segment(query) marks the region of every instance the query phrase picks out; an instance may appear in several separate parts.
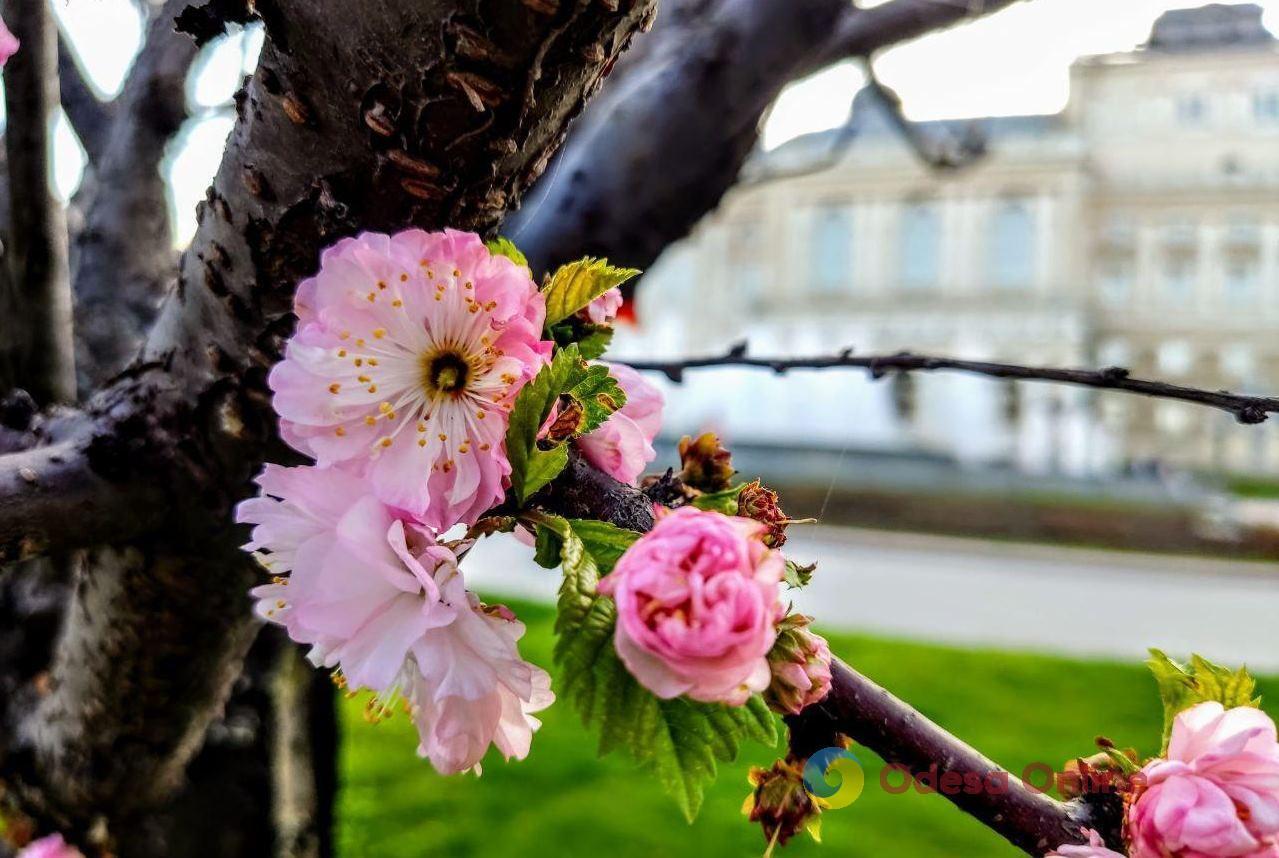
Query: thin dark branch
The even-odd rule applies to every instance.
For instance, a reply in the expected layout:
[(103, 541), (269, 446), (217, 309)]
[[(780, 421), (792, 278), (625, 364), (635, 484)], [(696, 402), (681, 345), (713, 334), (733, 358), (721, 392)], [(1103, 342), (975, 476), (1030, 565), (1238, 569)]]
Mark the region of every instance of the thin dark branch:
[(970, 126), (967, 132), (957, 135), (946, 129), (931, 130), (905, 117), (901, 99), (897, 92), (882, 82), (869, 59), (864, 64), (870, 89), (879, 101), (896, 127), (918, 157), (927, 166), (938, 171), (953, 171), (970, 165), (985, 155), (987, 142), (983, 133), (974, 126)]
[[(885, 759), (922, 773), (935, 765), (939, 771), (996, 773), (1004, 771), (961, 740), (938, 727), (913, 708), (841, 662), (835, 662), (832, 689), (824, 703), (809, 707), (800, 717), (790, 719), (793, 752), (804, 758), (824, 747), (835, 745), (840, 735), (849, 736)], [(974, 796), (963, 793), (945, 795), (950, 801), (1016, 845), (1037, 856), (1060, 844), (1085, 842), (1081, 829), (1085, 825), (1107, 832), (1110, 806), (1104, 803), (1059, 802), (1026, 786), (1010, 775), (1006, 792), (990, 791)], [(536, 501), (543, 508), (563, 515), (598, 519), (643, 532), (652, 527), (651, 500), (637, 489), (622, 484), (573, 455), (568, 466)]]
[(4, 75), (7, 124), (5, 136), (11, 201), (9, 246), (5, 255), (11, 280), (0, 328), (0, 343), (8, 347), (8, 376), (0, 386), (23, 386), (40, 404), (74, 401), (76, 389), (65, 211), (50, 189), (52, 156), (51, 119), (59, 99), (57, 68), (57, 31), (47, 0), (10, 0), (5, 6), (6, 20), (22, 47), (9, 61)]
[(66, 37), (59, 33), (58, 48), (58, 71), (61, 105), (85, 151), (90, 164), (96, 164), (103, 150), (114, 113), (114, 103), (102, 101), (89, 84)]
[[(1061, 802), (1023, 782), (848, 665), (836, 659), (832, 666), (832, 690), (824, 701), (786, 719), (791, 732), (790, 749), (801, 760), (826, 747), (837, 746), (843, 735), (871, 749), (888, 763), (903, 767), (912, 775), (926, 773), (937, 780), (949, 773), (966, 785), (965, 776), (979, 776), (982, 789), (939, 790), (953, 803), (1026, 852), (1037, 857), (1060, 845), (1085, 842), (1083, 828), (1098, 830), (1114, 845), (1119, 846), (1118, 823), (1122, 813), (1122, 802), (1116, 794), (1095, 793), (1082, 800)], [(905, 771), (890, 777), (896, 782), (908, 777)]]
[(1026, 366), (901, 352), (888, 355), (856, 355), (849, 349), (834, 355), (786, 358), (753, 357), (748, 355), (746, 345), (740, 342), (721, 355), (668, 361), (642, 361), (630, 363), (636, 369), (661, 373), (676, 384), (682, 382), (684, 371), (718, 367), (745, 367), (767, 369), (779, 374), (799, 369), (859, 368), (866, 370), (876, 379), (892, 372), (956, 371), (1003, 379), (1049, 382), (1125, 392), (1154, 398), (1174, 400), (1215, 408), (1231, 413), (1242, 424), (1262, 423), (1270, 413), (1279, 413), (1279, 398), (1221, 392), (1132, 377), (1126, 368), (1108, 367), (1098, 370)]
[(893, 0), (887, 3), (867, 9), (851, 7), (820, 48), (812, 54), (809, 72), (848, 58), (866, 57), (883, 48), (920, 37), (1009, 7), (1020, 0)]

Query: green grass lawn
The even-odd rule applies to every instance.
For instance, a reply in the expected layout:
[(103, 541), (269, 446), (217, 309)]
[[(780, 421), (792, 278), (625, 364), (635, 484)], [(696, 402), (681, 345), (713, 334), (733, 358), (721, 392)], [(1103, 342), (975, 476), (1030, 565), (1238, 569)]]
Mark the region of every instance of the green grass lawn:
[[(528, 761), (507, 764), (495, 753), (486, 758), (483, 776), (441, 777), (415, 755), (416, 737), (406, 717), (371, 726), (363, 722), (361, 701), (350, 700), (345, 707), (338, 836), (342, 858), (395, 858), (536, 855), (636, 858), (749, 856), (763, 853), (762, 834), (740, 814), (749, 765), (767, 765), (779, 754), (772, 749), (749, 744), (738, 763), (723, 767), (697, 821), (689, 826), (652, 777), (621, 755), (597, 759), (594, 735), (583, 728), (571, 706), (558, 703), (547, 712)], [(1074, 661), (1040, 656), (957, 649), (856, 636), (832, 635), (831, 647), (840, 656), (1015, 773), (1034, 760), (1056, 765), (1073, 756), (1092, 752), (1092, 738), (1101, 733), (1149, 754), (1157, 749), (1161, 715), (1154, 685), (1143, 666)], [(1020, 854), (937, 796), (887, 795), (878, 785), (879, 761), (863, 749), (858, 753), (867, 768), (867, 790), (851, 807), (824, 814), (822, 846), (798, 837), (780, 854), (794, 856), (1005, 856)], [(521, 649), (527, 659), (550, 668), (553, 612), (545, 606), (514, 605), (530, 629)], [(1279, 680), (1260, 683), (1268, 703), (1279, 702)], [(1222, 661), (1230, 654), (1205, 653)]]

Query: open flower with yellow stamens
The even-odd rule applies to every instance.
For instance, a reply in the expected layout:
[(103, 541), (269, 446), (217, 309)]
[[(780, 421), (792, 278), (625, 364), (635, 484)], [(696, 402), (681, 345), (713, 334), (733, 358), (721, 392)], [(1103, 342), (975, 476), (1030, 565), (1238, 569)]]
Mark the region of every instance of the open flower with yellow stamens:
[(549, 358), (553, 343), (541, 339), (545, 313), (544, 301), (527, 269), (489, 250), (474, 233), (409, 230), (392, 235), (369, 233), (341, 241), (323, 254), (319, 273), (299, 286), (295, 303), (300, 325), (269, 379), (284, 439), (325, 466), (340, 464), (366, 474), (377, 497), (440, 532), (460, 522), (470, 524), (501, 499), (510, 467), (503, 447), (509, 411), (516, 394)]

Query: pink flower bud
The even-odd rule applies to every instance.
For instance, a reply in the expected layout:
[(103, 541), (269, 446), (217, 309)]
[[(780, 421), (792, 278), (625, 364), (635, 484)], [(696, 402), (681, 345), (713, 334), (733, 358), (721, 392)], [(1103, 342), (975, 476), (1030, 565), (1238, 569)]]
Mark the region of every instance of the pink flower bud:
[(779, 583), (784, 571), (783, 557), (763, 544), (763, 525), (744, 519), (684, 506), (672, 512), (659, 511), (657, 525), (628, 549), (610, 574), (599, 583), (600, 592), (614, 597), (619, 612), (614, 644), (621, 659), (638, 681), (662, 699), (685, 694), (696, 700), (743, 705), (752, 694), (766, 689), (771, 675), (766, 657), (776, 638), (775, 625), (780, 616)]
[(589, 462), (619, 481), (634, 485), (648, 463), (656, 457), (652, 442), (660, 429), (664, 402), (661, 392), (630, 367), (619, 363), (606, 364), (627, 397), (625, 405), (594, 431), (576, 440), (576, 445)]
[(831, 652), (825, 639), (805, 629), (811, 619), (803, 615), (791, 615), (780, 624), (776, 642), (767, 656), (772, 678), (764, 697), (772, 708), (783, 714), (798, 714), (809, 705), (819, 702), (829, 693), (831, 682)]
[(586, 307), (579, 311), (579, 315), (583, 320), (596, 325), (604, 325), (613, 323), (622, 307), (624, 302), (623, 294), (620, 288), (615, 287), (610, 289), (589, 303)]
[(0, 67), (3, 67), (12, 56), (19, 50), (20, 42), (7, 27), (2, 19), (0, 19)]

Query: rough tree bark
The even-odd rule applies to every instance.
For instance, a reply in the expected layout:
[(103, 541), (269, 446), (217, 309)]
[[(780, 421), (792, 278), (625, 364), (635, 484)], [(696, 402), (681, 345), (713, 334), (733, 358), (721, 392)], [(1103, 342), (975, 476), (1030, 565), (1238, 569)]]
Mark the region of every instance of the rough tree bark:
[[(148, 340), (142, 362), (92, 401), (86, 420), (99, 453), (90, 464), (97, 476), (116, 483), (151, 482), (165, 492), (165, 526), (125, 545), (102, 549), (79, 577), (46, 692), (22, 721), (5, 760), (5, 778), (34, 816), (83, 837), (100, 815), (112, 834), (144, 834), (138, 822), (173, 789), (229, 689), (254, 630), (245, 594), (257, 573), (235, 547), (244, 537), (228, 524), (231, 505), (248, 491), (248, 480), (265, 457), (285, 458), (275, 442), (264, 377), (291, 325), (290, 297), (297, 280), (314, 270), (319, 248), (359, 229), (456, 226), (488, 231), (537, 176), (605, 69), (654, 10), (652, 0), (550, 3), (495, 2), (462, 13), (452, 1), (384, 3), (355, 18), (340, 0), (258, 3), (269, 33), (257, 72), (237, 101), (240, 115), (177, 284)], [(164, 854), (166, 846), (150, 836), (120, 836), (120, 854)]]
[(5, 98), (7, 121), (5, 138), (10, 197), (21, 202), (10, 210), (9, 245), (4, 256), (8, 269), (7, 293), (0, 302), (0, 382), (5, 387), (22, 386), (41, 404), (74, 401), (76, 389), (65, 212), (51, 191), (51, 121), (59, 102), (57, 63), (57, 30), (47, 0), (7, 0), (4, 12), (22, 48), (9, 62), (5, 72)]

